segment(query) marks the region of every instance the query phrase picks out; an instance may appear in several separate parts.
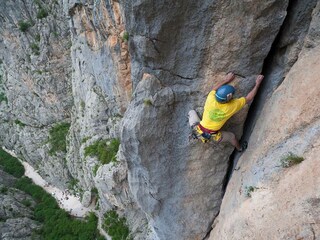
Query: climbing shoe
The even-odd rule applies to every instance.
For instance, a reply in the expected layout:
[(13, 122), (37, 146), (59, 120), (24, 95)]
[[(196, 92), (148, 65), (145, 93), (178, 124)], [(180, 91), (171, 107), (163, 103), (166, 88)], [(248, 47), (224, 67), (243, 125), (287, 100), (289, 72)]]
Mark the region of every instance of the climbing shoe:
[(243, 152), (247, 149), (248, 145), (248, 142), (247, 141), (243, 141), (241, 144), (241, 150), (237, 152)]

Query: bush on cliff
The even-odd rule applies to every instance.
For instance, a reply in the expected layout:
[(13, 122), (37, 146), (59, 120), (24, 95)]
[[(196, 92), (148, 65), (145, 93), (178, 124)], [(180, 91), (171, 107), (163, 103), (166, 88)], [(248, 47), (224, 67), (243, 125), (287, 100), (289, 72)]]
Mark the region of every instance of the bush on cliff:
[(122, 37), (123, 41), (127, 42), (129, 39), (129, 33), (128, 32), (124, 32)]
[(253, 192), (257, 189), (257, 187), (251, 186), (245, 186), (245, 196), (247, 197), (251, 197)]
[(49, 132), (49, 138), (48, 142), (49, 142), (51, 147), (49, 151), (50, 156), (51, 155), (55, 155), (56, 152), (66, 152), (66, 137), (68, 133), (70, 127), (70, 123), (62, 123), (55, 125)]
[(31, 24), (30, 22), (21, 20), (21, 21), (18, 22), (19, 27), (20, 31), (25, 32), (29, 29), (30, 26), (31, 28)]
[(37, 18), (39, 19), (46, 18), (48, 15), (47, 9), (46, 11), (44, 8), (40, 8), (38, 12), (37, 13)]
[(282, 157), (280, 161), (281, 162), (281, 166), (285, 168), (287, 168), (300, 163), (304, 160), (304, 158), (296, 155), (291, 152), (290, 151), (287, 155)]
[(30, 46), (33, 54), (38, 55), (40, 55), (40, 48), (37, 43), (32, 43)]
[(85, 151), (84, 155), (87, 156), (96, 156), (101, 163), (103, 164), (107, 164), (111, 162), (116, 162), (116, 155), (118, 151), (120, 143), (121, 142), (117, 139), (113, 139), (109, 140), (99, 140), (88, 146), (84, 149)]
[(129, 229), (126, 223), (126, 219), (124, 217), (120, 218), (116, 212), (117, 211), (111, 210), (106, 213), (104, 217), (105, 217), (103, 227), (112, 238), (112, 240), (124, 240), (131, 239), (129, 236)]
[(6, 102), (7, 104), (8, 100), (5, 94), (4, 93), (0, 93), (0, 104), (2, 102)]

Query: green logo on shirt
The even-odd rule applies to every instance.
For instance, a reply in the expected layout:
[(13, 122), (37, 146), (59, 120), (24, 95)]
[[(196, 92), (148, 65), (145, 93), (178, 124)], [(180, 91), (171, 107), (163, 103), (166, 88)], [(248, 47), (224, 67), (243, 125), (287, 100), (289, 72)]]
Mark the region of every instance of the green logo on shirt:
[(226, 114), (222, 111), (218, 109), (214, 109), (214, 110), (209, 111), (209, 116), (210, 120), (211, 120), (215, 122), (219, 122), (224, 120), (226, 116)]

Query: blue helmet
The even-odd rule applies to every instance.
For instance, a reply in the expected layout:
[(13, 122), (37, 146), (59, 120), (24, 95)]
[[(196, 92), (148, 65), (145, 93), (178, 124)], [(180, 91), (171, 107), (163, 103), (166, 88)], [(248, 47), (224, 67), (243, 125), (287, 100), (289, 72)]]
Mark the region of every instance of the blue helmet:
[(235, 92), (235, 88), (233, 86), (229, 85), (224, 85), (217, 89), (217, 90), (215, 94), (216, 100), (221, 103), (225, 103), (231, 100)]

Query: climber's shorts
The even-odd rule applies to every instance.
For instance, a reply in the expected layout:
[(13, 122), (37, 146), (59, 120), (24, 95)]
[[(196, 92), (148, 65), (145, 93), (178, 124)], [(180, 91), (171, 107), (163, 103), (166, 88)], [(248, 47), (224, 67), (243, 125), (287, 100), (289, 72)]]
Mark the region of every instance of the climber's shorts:
[(217, 142), (221, 142), (222, 138), (222, 133), (221, 131), (217, 131), (213, 133), (207, 133), (201, 130), (200, 124), (198, 124), (194, 126), (192, 130), (195, 132), (195, 136), (203, 142), (213, 141)]
[(231, 142), (231, 140), (235, 137), (233, 133), (232, 132), (222, 131), (218, 131), (215, 133), (211, 134), (207, 134), (202, 131), (199, 126), (200, 120), (196, 111), (192, 110), (188, 112), (189, 124), (192, 129), (194, 137), (195, 136), (203, 142), (213, 141), (216, 142)]

